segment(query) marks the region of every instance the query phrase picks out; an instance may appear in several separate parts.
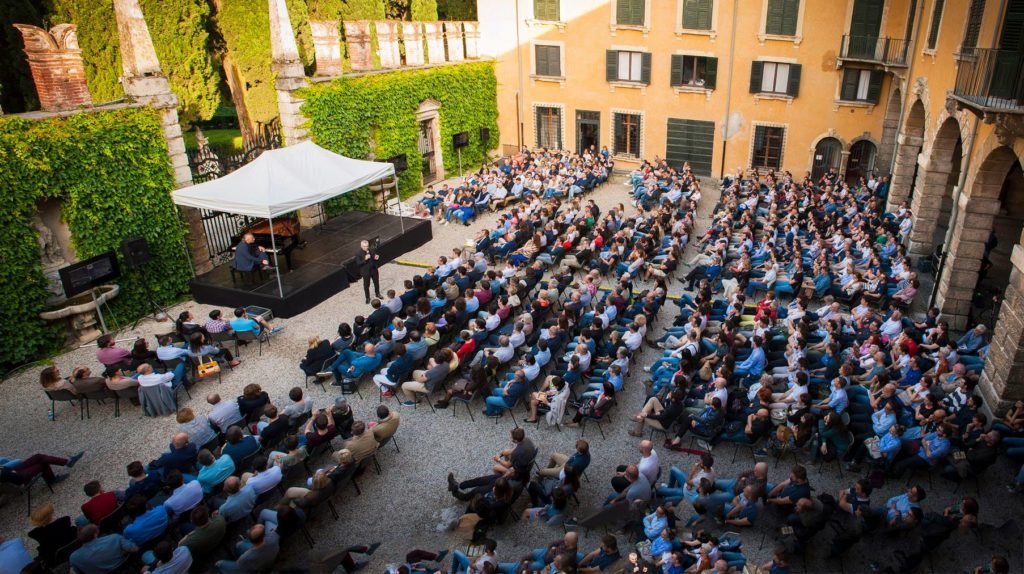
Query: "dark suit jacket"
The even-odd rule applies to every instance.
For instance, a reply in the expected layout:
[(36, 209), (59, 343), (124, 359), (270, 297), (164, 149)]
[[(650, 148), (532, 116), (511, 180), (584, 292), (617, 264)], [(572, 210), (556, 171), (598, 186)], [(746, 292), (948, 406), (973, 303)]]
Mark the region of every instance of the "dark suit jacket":
[(368, 260), (364, 258), (368, 253), (367, 251), (360, 249), (357, 255), (357, 262), (359, 266), (361, 277), (367, 277), (372, 276), (377, 267), (377, 261), (372, 257)]
[(193, 467), (196, 459), (198, 450), (196, 445), (192, 443), (188, 443), (185, 447), (176, 450), (173, 444), (171, 444), (168, 451), (163, 454), (157, 459), (150, 463), (150, 468), (162, 468), (164, 471), (177, 469), (183, 472)]

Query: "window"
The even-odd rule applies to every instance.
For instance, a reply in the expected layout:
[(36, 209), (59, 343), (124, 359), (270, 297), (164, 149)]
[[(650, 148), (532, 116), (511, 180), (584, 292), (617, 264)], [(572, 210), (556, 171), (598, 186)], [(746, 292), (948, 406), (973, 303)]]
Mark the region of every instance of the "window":
[(769, 35), (788, 36), (796, 36), (800, 0), (768, 0), (766, 18), (765, 33)]
[(926, 50), (935, 50), (936, 48), (939, 31), (943, 12), (944, 0), (935, 0), (935, 2), (926, 45)]
[(798, 96), (801, 73), (801, 65), (794, 64), (771, 62), (753, 61), (750, 85), (750, 93), (763, 93), (788, 95), (794, 97)]
[(709, 57), (685, 55), (672, 55), (670, 86), (683, 86), (702, 87), (706, 89), (712, 89), (716, 88), (717, 68), (717, 58)]
[(544, 21), (551, 21), (555, 22), (560, 21), (560, 0), (533, 0), (534, 12), (534, 19)]
[(557, 45), (535, 45), (535, 74), (539, 76), (558, 77), (562, 77), (561, 64), (561, 47)]
[(616, 24), (623, 26), (644, 26), (646, 21), (645, 18), (645, 0), (616, 0)]
[(712, 172), (712, 161), (714, 149), (715, 122), (685, 119), (668, 118), (667, 125), (666, 158), (670, 165), (677, 167), (681, 166), (685, 161), (689, 161), (693, 172), (698, 175), (710, 176)]
[(966, 28), (960, 50), (960, 55), (973, 55), (975, 49), (978, 41), (986, 4), (985, 0), (972, 0), (970, 7)]
[(641, 116), (638, 114), (620, 113), (613, 113), (614, 134), (613, 141), (613, 153), (616, 155), (640, 158), (640, 142)]
[(751, 159), (751, 166), (776, 169), (780, 169), (782, 164), (782, 151), (784, 140), (785, 131), (783, 127), (756, 125), (754, 133), (753, 151)]
[(877, 103), (881, 92), (881, 86), (884, 73), (880, 71), (874, 71), (861, 69), (847, 68), (844, 72), (840, 95), (840, 99), (846, 101), (855, 101)]
[(556, 107), (536, 106), (536, 139), (537, 147), (559, 150), (562, 150), (562, 134), (561, 109)]
[(682, 28), (694, 30), (710, 30), (712, 17), (713, 0), (683, 0), (682, 21)]
[(608, 50), (606, 58), (606, 79), (610, 82), (634, 82), (646, 84), (650, 83), (651, 54), (646, 52)]

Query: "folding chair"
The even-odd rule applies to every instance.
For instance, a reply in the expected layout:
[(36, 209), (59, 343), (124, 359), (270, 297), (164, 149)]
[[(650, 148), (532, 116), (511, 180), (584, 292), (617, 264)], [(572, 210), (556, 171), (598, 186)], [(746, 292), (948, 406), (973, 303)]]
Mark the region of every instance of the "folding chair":
[[(319, 386), (325, 393), (327, 391), (325, 384), (321, 379), (317, 377), (317, 374), (312, 375), (306, 374), (304, 371), (305, 377), (304, 384), (307, 389), (312, 379), (314, 384)], [(336, 352), (329, 358), (325, 359), (317, 371), (317, 373), (324, 372), (331, 366), (340, 354)]]
[[(259, 335), (251, 331), (238, 331), (235, 335), (236, 340), (236, 351), (239, 351), (237, 344), (238, 343), (258, 342), (258, 353), (260, 357), (262, 354), (262, 347), (265, 342), (269, 347), (269, 333), (265, 331)], [(240, 356), (240, 352), (236, 353)]]
[[(451, 400), (452, 403), (461, 403), (465, 405), (467, 412), (471, 418), (471, 421), (475, 422), (475, 418), (471, 408), (471, 404), (479, 394), (479, 390), (475, 390), (469, 398), (465, 398), (458, 396), (453, 396)], [(455, 417), (457, 408), (454, 404), (451, 408), (452, 408), (453, 417)]]
[(73, 406), (76, 401), (79, 401), (80, 413), (80, 419), (85, 420), (85, 410), (84, 401), (79, 398), (77, 394), (67, 389), (54, 391), (44, 391), (51, 403), (52, 420), (56, 420), (57, 411), (55, 406), (56, 402), (70, 402)]

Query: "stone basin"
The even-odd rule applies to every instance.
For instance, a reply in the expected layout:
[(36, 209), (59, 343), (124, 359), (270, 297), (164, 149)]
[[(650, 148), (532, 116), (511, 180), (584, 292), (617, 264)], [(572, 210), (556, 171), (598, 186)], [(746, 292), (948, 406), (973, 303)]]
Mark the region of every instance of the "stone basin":
[(97, 339), (102, 333), (97, 326), (99, 322), (96, 309), (98, 304), (102, 304), (116, 297), (119, 293), (120, 289), (118, 285), (103, 285), (96, 288), (96, 300), (94, 301), (90, 293), (79, 294), (60, 303), (40, 313), (42, 319), (53, 322), (63, 321), (65, 326), (68, 344), (82, 344), (91, 342)]

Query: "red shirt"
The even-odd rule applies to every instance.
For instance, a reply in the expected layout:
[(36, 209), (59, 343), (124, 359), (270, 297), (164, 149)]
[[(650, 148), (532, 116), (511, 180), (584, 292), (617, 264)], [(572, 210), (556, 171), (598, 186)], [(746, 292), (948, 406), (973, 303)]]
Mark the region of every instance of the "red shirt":
[(467, 356), (473, 352), (476, 348), (476, 341), (471, 338), (461, 345), (456, 353), (457, 358), (458, 357), (460, 364), (465, 360)]
[(81, 509), (86, 518), (93, 524), (97, 524), (116, 510), (118, 506), (118, 501), (115, 492), (101, 492), (82, 505)]

